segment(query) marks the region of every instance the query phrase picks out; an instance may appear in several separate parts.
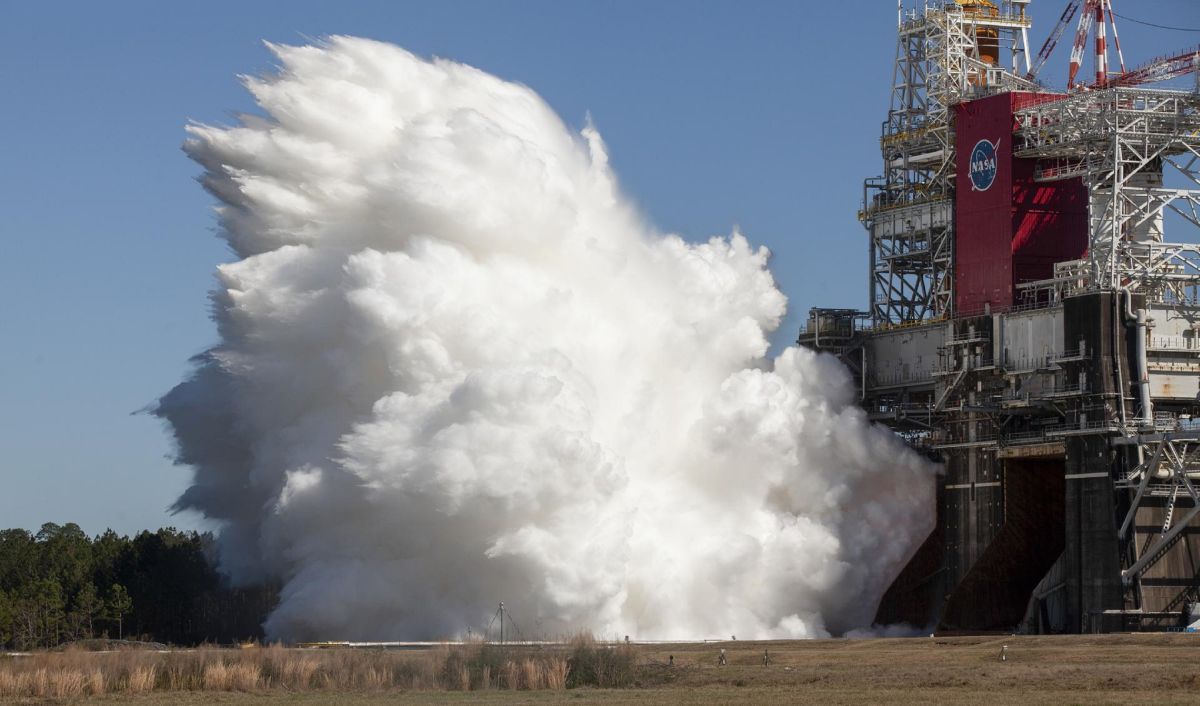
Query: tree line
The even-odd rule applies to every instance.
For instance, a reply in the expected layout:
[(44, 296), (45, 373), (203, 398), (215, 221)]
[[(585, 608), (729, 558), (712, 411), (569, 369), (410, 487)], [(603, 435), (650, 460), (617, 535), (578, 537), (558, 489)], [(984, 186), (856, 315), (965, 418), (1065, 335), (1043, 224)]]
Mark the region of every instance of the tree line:
[(22, 529), (0, 530), (0, 646), (10, 649), (48, 648), (69, 642), (97, 638), (150, 640), (187, 646), (207, 642), (225, 643), (262, 637), (261, 624), (277, 600), (276, 587), (231, 588), (213, 567), (213, 535), (167, 528), (127, 537), (110, 530), (91, 538), (74, 523), (60, 525), (49, 523), (35, 533)]

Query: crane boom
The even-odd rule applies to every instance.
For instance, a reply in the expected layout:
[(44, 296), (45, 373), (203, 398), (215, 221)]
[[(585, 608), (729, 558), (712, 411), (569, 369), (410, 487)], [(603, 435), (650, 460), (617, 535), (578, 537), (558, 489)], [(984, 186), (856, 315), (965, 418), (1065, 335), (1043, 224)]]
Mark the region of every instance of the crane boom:
[(1121, 73), (1125, 73), (1127, 71), (1121, 46), (1114, 15), (1116, 15), (1112, 8), (1111, 0), (1106, 3), (1106, 7), (1108, 21), (1112, 28), (1113, 32), (1113, 38), (1120, 65)]
[(1034, 80), (1053, 52), (1069, 24), (1079, 10), (1082, 0), (1070, 0), (1054, 29), (1041, 48), (1032, 67), (1026, 75), (1027, 80)]
[(1196, 47), (1175, 55), (1160, 57), (1120, 75), (1108, 81), (1106, 85), (1128, 87), (1180, 77), (1195, 72), (1200, 72), (1200, 47)]
[(1094, 19), (1098, 0), (1086, 0), (1077, 28), (1070, 59), (1068, 79), (1068, 88), (1073, 88), (1075, 84), (1075, 79), (1082, 64), (1083, 56)]

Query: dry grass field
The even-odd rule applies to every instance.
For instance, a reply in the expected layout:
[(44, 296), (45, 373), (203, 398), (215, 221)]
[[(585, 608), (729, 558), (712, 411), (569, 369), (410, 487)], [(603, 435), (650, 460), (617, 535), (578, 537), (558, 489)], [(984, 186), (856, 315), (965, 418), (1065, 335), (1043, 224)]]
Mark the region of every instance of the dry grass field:
[[(266, 705), (271, 704), (614, 704), (960, 704), (964, 703), (1079, 704), (1192, 704), (1200, 702), (1200, 635), (1135, 635), (1038, 637), (968, 637), (653, 645), (635, 646), (626, 653), (630, 661), (594, 662), (609, 683), (628, 682), (623, 688), (567, 687), (567, 660), (601, 659), (620, 651), (527, 650), (441, 647), (421, 652), (259, 649), (103, 653), (61, 652), (0, 660), (0, 701), (7, 703), (89, 703)], [(728, 665), (717, 665), (720, 648), (726, 649)], [(1002, 645), (1008, 645), (1005, 662), (999, 659)], [(770, 662), (763, 665), (763, 650), (769, 650)]]

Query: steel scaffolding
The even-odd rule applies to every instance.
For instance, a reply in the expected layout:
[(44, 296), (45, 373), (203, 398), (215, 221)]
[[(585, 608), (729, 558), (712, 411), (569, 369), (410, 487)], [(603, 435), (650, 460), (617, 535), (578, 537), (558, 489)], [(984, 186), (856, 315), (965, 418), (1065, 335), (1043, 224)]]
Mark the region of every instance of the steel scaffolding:
[[(1146, 294), (1151, 302), (1194, 303), (1200, 279), (1200, 251), (1195, 244), (1163, 243), (1164, 214), (1171, 211), (1195, 228), (1200, 229), (1200, 124), (1200, 94), (1139, 88), (1114, 88), (1081, 93), (1016, 111), (1016, 157), (1038, 159), (1037, 180), (1048, 181), (1082, 177), (1089, 191), (1089, 244), (1087, 260), (1068, 279), (1074, 289), (1111, 290), (1127, 289)], [(1177, 177), (1185, 186), (1171, 189), (1163, 183)]]
[(953, 313), (955, 155), (953, 105), (998, 92), (1037, 89), (1036, 85), (999, 66), (1001, 48), (1010, 50), (1014, 68), (1027, 53), (1025, 36), (1030, 25), (1022, 2), (1002, 2), (993, 7), (977, 4), (929, 4), (901, 15), (890, 109), (880, 142), (884, 166), (883, 176), (865, 181), (864, 204), (860, 217), (870, 236), (870, 310), (875, 327), (942, 318)]
[[(1085, 92), (1016, 111), (1015, 156), (1039, 160), (1034, 177), (1041, 182), (1082, 177), (1088, 192), (1089, 248), (1085, 260), (1057, 264), (1055, 279), (1026, 287), (1054, 289), (1057, 299), (1094, 290), (1144, 295), (1148, 305), (1168, 306), (1175, 316), (1200, 324), (1200, 248), (1195, 244), (1200, 233), (1200, 93), (1119, 87)], [(1200, 477), (1200, 426), (1159, 417), (1151, 407), (1134, 420), (1116, 419), (1116, 409), (1109, 411), (1112, 445), (1130, 447), (1138, 462), (1128, 474), (1114, 473), (1115, 489), (1133, 494), (1117, 537), (1122, 547), (1122, 581), (1133, 605), (1143, 606), (1142, 575), (1166, 557), (1200, 511), (1200, 493), (1193, 482)], [(1183, 339), (1174, 346), (1150, 346), (1152, 355), (1169, 357), (1159, 363), (1177, 371), (1196, 367), (1195, 349)], [(1157, 507), (1164, 515), (1161, 528), (1141, 544), (1132, 528), (1139, 513)], [(1176, 213), (1192, 232), (1176, 243), (1164, 242), (1165, 213)], [(1136, 336), (1153, 344), (1154, 338), (1140, 329)], [(1177, 601), (1194, 594), (1181, 590)], [(1183, 187), (1166, 186), (1171, 181), (1181, 182)]]
[[(1200, 90), (1152, 90), (1139, 82), (1200, 71), (1200, 50), (1173, 55), (1114, 76), (1107, 68), (1107, 33), (1096, 33), (1096, 82), (1057, 94), (1031, 82), (1075, 14), (1084, 9), (1071, 73), (1078, 72), (1090, 27), (1113, 22), (1107, 0), (1072, 0), (1033, 66), (1025, 49), (1025, 2), (957, 0), (926, 4), (900, 17), (889, 113), (880, 140), (883, 174), (865, 182), (861, 219), (869, 234), (869, 310), (813, 309), (798, 342), (837, 355), (854, 375), (867, 415), (945, 463), (938, 503), (940, 540), (931, 540), (928, 556), (911, 564), (913, 582), (897, 581), (888, 619), (939, 620), (949, 629), (993, 629), (1026, 620), (1057, 591), (1056, 617), (1036, 613), (1045, 629), (1080, 631), (1163, 627), (1187, 610), (1200, 617), (1200, 549), (1194, 544), (1200, 510)], [(1030, 250), (1046, 280), (1013, 283), (1015, 298), (979, 308), (955, 302), (955, 253), (956, 105), (1007, 92), (1039, 93), (1015, 98), (1011, 150), (1021, 173), (1021, 201), (1013, 200), (1013, 217), (1032, 202), (1043, 242), (1070, 236), (1072, 261)], [(981, 581), (997, 574), (1027, 583), (1012, 595), (981, 595)], [(1030, 168), (1035, 182), (1075, 181), (1052, 189), (1027, 189)]]

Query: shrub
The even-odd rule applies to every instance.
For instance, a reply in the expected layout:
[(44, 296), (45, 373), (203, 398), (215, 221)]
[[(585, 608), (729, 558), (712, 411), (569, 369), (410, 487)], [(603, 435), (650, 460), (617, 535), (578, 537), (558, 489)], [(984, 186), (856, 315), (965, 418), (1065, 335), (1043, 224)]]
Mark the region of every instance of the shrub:
[(615, 646), (599, 644), (591, 636), (581, 635), (572, 640), (566, 680), (567, 688), (590, 686), (605, 688), (626, 687), (633, 683), (635, 676), (636, 655), (631, 646), (622, 644)]

